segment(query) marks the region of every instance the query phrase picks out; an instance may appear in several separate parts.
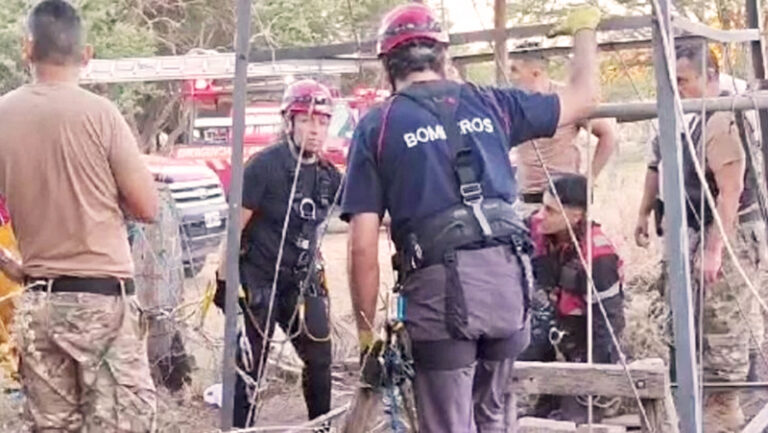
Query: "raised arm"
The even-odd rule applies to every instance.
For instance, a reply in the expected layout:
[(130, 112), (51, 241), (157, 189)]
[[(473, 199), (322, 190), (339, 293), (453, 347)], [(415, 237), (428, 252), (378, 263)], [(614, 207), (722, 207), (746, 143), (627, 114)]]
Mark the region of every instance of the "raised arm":
[(570, 77), (566, 88), (559, 92), (560, 98), (560, 116), (558, 124), (560, 126), (571, 124), (587, 117), (594, 109), (597, 103), (599, 95), (599, 85), (597, 81), (598, 64), (597, 59), (596, 35), (595, 30), (600, 21), (600, 11), (594, 7), (582, 7), (571, 12), (564, 23), (553, 30), (549, 35), (573, 35), (573, 58)]

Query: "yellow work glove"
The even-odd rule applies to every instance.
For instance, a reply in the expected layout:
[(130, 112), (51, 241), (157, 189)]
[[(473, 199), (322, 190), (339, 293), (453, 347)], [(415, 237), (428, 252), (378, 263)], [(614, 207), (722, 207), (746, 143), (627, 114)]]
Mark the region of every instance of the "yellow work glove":
[(367, 354), (373, 346), (374, 340), (374, 336), (372, 331), (368, 330), (359, 330), (358, 334), (359, 342), (359, 349), (361, 354)]
[(359, 339), (361, 370), (361, 381), (364, 386), (377, 389), (384, 385), (384, 371), (382, 361), (380, 357), (384, 349), (384, 342), (380, 339), (376, 338), (371, 330), (360, 330), (358, 335)]
[(601, 20), (601, 12), (596, 6), (582, 6), (569, 12), (564, 21), (554, 27), (548, 34), (549, 37), (564, 35), (574, 35), (580, 30), (595, 30)]

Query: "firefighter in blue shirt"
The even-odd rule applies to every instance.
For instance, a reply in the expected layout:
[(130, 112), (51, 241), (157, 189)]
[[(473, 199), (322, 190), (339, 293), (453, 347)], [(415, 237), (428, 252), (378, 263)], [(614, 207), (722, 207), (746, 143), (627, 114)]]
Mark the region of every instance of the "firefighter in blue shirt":
[[(416, 373), (414, 385), (421, 432), (506, 432), (503, 409), (506, 388), (513, 362), (527, 342), (528, 287), (531, 281), (528, 256), (531, 240), (512, 208), (517, 192), (507, 152), (516, 145), (532, 138), (552, 136), (558, 126), (584, 119), (594, 107), (597, 94), (595, 29), (601, 16), (595, 8), (582, 8), (571, 13), (559, 30), (575, 35), (573, 73), (569, 84), (560, 95), (531, 94), (515, 89), (485, 88), (446, 79), (448, 37), (429, 7), (413, 3), (395, 8), (384, 18), (379, 34), (379, 55), (395, 95), (363, 118), (355, 132), (348, 162), (347, 182), (342, 201), (342, 218), (350, 221), (349, 251), (351, 293), (363, 354), (376, 347), (372, 331), (379, 287), (378, 243), (380, 222), (386, 211), (391, 217), (392, 237), (397, 249), (397, 269), (402, 278), (406, 328), (411, 340)], [(377, 361), (375, 356), (363, 356), (363, 363)]]

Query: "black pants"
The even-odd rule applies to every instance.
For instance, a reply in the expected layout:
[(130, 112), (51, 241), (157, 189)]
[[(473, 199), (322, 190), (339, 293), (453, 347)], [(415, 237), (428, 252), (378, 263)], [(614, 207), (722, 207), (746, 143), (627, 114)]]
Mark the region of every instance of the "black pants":
[[(241, 262), (241, 280), (249, 295), (251, 315), (245, 314), (246, 336), (250, 343), (253, 360), (251, 368), (247, 369), (243, 362), (243, 353), (239, 344), (237, 348), (236, 362), (239, 369), (247, 372), (254, 382), (258, 382), (258, 373), (269, 351), (269, 344), (264, 357), (260, 359), (263, 343), (262, 333), (266, 331), (271, 339), (277, 322), (286, 335), (293, 336), (291, 343), (304, 363), (305, 367), (302, 373), (302, 384), (305, 401), (310, 419), (323, 415), (330, 411), (331, 399), (331, 341), (315, 341), (322, 332), (314, 332), (310, 328), (311, 337), (304, 329), (299, 334), (299, 316), (295, 313), (299, 290), (297, 283), (281, 278), (278, 282), (277, 292), (268, 331), (266, 326), (271, 286), (271, 282), (259, 278), (252, 266)], [(233, 427), (251, 427), (257, 420), (251, 419), (251, 425), (246, 425), (251, 404), (248, 397), (254, 391), (238, 374), (235, 391), (235, 403), (233, 419)], [(307, 308), (307, 322), (328, 321), (327, 313), (322, 308)], [(254, 325), (254, 319), (257, 323), (259, 330)]]

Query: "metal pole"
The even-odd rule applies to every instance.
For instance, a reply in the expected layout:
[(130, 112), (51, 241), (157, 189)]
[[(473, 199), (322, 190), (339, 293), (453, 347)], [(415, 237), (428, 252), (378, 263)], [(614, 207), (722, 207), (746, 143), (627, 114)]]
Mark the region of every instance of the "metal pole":
[[(734, 111), (743, 110), (747, 111), (755, 109), (768, 108), (768, 92), (763, 91), (742, 95), (701, 99), (687, 99), (682, 101), (684, 113), (694, 113), (722, 111)], [(634, 122), (656, 118), (658, 113), (660, 113), (657, 102), (643, 101), (623, 103), (601, 103), (589, 118), (615, 118), (620, 122)]]
[(653, 31), (655, 72), (657, 83), (657, 103), (659, 116), (659, 130), (663, 169), (663, 193), (665, 200), (665, 240), (666, 260), (668, 267), (668, 281), (673, 314), (676, 370), (679, 387), (676, 398), (682, 433), (701, 433), (702, 419), (694, 341), (694, 328), (689, 263), (689, 248), (682, 171), (682, 147), (679, 142), (681, 136), (677, 118), (675, 114), (674, 99), (676, 88), (670, 80), (670, 68), (674, 77), (675, 61), (673, 53), (667, 56), (660, 32), (664, 31), (673, 36), (669, 7), (669, 0), (660, 0), (660, 14), (663, 20), (654, 23)]
[(494, 53), (496, 69), (496, 85), (507, 85), (507, 62), (508, 53), (507, 49), (506, 20), (506, 0), (495, 0), (494, 11)]
[[(761, 90), (765, 87), (766, 71), (763, 38), (762, 33), (759, 40), (750, 42), (753, 72)], [(746, 9), (747, 23), (750, 28), (757, 29), (762, 29), (762, 15), (760, 12), (759, 0), (746, 0)], [(761, 134), (763, 168), (768, 161), (768, 128), (768, 110), (762, 109), (758, 111), (760, 132)], [(768, 170), (763, 169), (764, 181), (764, 185), (768, 190)]]
[[(594, 186), (593, 163), (593, 156), (591, 151), (592, 133), (592, 122), (587, 122), (587, 146), (586, 150), (587, 164), (587, 186), (586, 227), (586, 253), (585, 251), (587, 266), (586, 271), (587, 281), (593, 281), (593, 240), (592, 236), (593, 208), (593, 192)], [(594, 345), (593, 326), (594, 316), (593, 291), (589, 289), (587, 291), (587, 363), (590, 365), (594, 362), (593, 357)], [(593, 430), (592, 426), (594, 418), (593, 395), (588, 395), (588, 433), (592, 433)]]
[(245, 107), (246, 103), (248, 58), (250, 46), (251, 0), (236, 0), (237, 30), (235, 44), (236, 58), (233, 103), (233, 136), (231, 154), (231, 179), (229, 195), (229, 213), (227, 230), (225, 322), (225, 346), (222, 365), (223, 387), (221, 419), (221, 427), (224, 432), (231, 428), (234, 405), (234, 393), (236, 377), (235, 368), (237, 321), (237, 294), (239, 287), (239, 258), (241, 227), (241, 207), (243, 184), (243, 146), (245, 127)]

